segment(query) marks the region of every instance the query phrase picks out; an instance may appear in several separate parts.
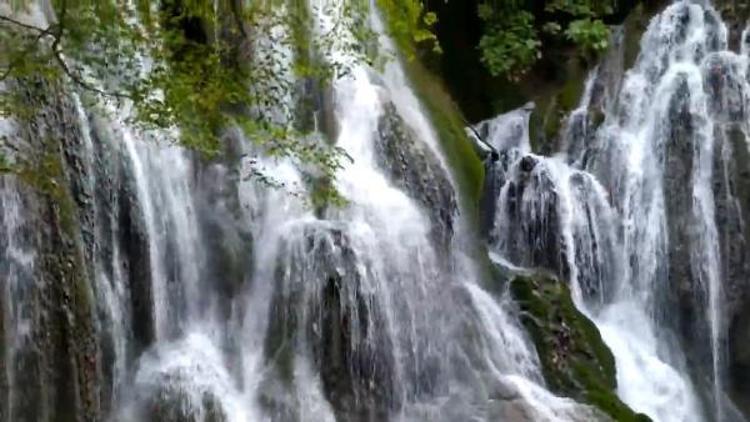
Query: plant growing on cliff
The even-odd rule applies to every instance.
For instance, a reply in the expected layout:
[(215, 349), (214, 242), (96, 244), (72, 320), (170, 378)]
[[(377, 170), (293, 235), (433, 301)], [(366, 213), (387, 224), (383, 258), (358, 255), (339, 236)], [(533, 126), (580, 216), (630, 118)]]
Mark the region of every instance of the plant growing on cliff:
[(483, 64), (493, 76), (505, 76), (512, 80), (520, 78), (541, 56), (542, 38), (568, 40), (581, 47), (586, 54), (598, 54), (608, 47), (609, 29), (600, 18), (614, 12), (611, 1), (577, 0), (556, 0), (545, 2), (543, 12), (545, 19), (539, 19), (529, 3), (511, 0), (487, 0), (480, 3), (476, 12), (484, 24), (483, 33), (478, 46)]
[(441, 52), (437, 38), (432, 29), (437, 22), (437, 14), (426, 9), (424, 2), (420, 0), (377, 0), (377, 5), (386, 18), (389, 35), (394, 39), (401, 53), (409, 60), (416, 58), (417, 47), (429, 46), (433, 52), (437, 53)]

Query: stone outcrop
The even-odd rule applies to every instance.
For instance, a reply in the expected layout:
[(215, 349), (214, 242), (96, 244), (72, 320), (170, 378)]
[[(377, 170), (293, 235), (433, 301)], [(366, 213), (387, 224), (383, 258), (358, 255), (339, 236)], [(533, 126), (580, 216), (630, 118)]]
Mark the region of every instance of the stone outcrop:
[(453, 236), (455, 221), (458, 209), (453, 187), (447, 172), (434, 152), (430, 150), (429, 146), (419, 141), (413, 131), (400, 117), (392, 103), (386, 103), (385, 111), (378, 124), (378, 135), (375, 147), (377, 158), (381, 166), (385, 168), (392, 182), (410, 194), (415, 201), (430, 215), (432, 238), (446, 250)]
[(277, 281), (280, 287), (275, 293), (271, 307), (272, 334), (266, 340), (265, 353), (269, 360), (274, 361), (282, 380), (291, 381), (295, 363), (293, 357), (296, 352), (312, 353), (314, 364), (320, 371), (324, 394), (342, 420), (376, 421), (387, 417), (390, 411), (399, 406), (398, 386), (394, 384), (395, 363), (391, 354), (393, 340), (387, 331), (383, 306), (362, 284), (362, 271), (359, 267), (367, 264), (362, 262), (350, 245), (351, 241), (345, 232), (336, 228), (311, 225), (292, 232), (281, 247), (278, 265)]
[[(26, 250), (27, 258), (34, 260), (34, 265), (13, 266), (18, 252), (4, 244), (2, 261), (10, 264), (10, 273), (3, 274), (4, 281), (14, 284), (9, 291), (16, 296), (3, 299), (14, 303), (15, 312), (2, 315), (10, 329), (14, 330), (15, 347), (6, 349), (4, 353), (12, 353), (11, 386), (13, 399), (6, 402), (3, 413), (19, 420), (58, 421), (93, 421), (102, 419), (107, 392), (99, 388), (104, 376), (100, 358), (101, 342), (94, 317), (97, 307), (89, 278), (91, 274), (86, 262), (92, 240), (78, 229), (94, 218), (82, 206), (88, 193), (79, 183), (80, 162), (77, 157), (82, 151), (80, 128), (75, 123), (75, 110), (66, 92), (31, 82), (24, 90), (26, 104), (35, 110), (34, 115), (17, 131), (15, 144), (36, 152), (31, 160), (25, 160), (18, 180), (2, 180), (3, 189), (16, 194), (17, 198), (6, 198), (1, 207), (11, 207), (20, 200), (26, 208), (13, 232), (5, 233), (5, 242), (12, 242)], [(18, 333), (18, 318), (22, 318), (28, 326), (28, 332)]]

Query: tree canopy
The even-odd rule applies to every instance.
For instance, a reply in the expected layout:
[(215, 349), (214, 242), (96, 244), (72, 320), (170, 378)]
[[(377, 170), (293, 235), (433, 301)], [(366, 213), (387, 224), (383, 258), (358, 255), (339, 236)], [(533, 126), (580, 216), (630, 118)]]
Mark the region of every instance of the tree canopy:
[[(310, 37), (310, 8), (306, 0), (271, 0), (247, 2), (232, 0), (50, 0), (52, 18), (40, 20), (39, 3), (29, 0), (12, 0), (0, 5), (0, 116), (21, 119), (33, 114), (17, 88), (31, 81), (49, 85), (72, 84), (89, 106), (113, 101), (130, 109), (129, 122), (145, 130), (178, 128), (178, 143), (212, 157), (222, 150), (222, 137), (227, 127), (237, 127), (267, 155), (294, 159), (317, 168), (318, 179), (331, 180), (347, 156), (328, 139), (306, 136), (309, 129), (294, 124), (296, 110), (288, 105), (288, 97), (300, 80), (312, 79), (323, 83), (334, 75), (346, 72), (342, 65), (321, 59), (316, 51), (338, 41), (338, 24), (327, 34)], [(557, 0), (544, 2), (544, 11), (565, 16), (565, 23), (549, 22), (540, 27), (524, 0), (488, 0), (480, 2), (476, 12), (485, 24), (484, 34), (478, 46), (484, 63), (492, 74), (514, 77), (528, 69), (540, 55), (540, 33), (559, 35), (594, 52), (606, 49), (608, 30), (598, 17), (612, 11), (608, 1), (578, 0)], [(387, 18), (389, 31), (403, 55), (412, 60), (423, 45), (437, 53), (441, 50), (432, 29), (438, 19), (424, 0), (376, 0), (377, 5)], [(346, 46), (366, 60), (374, 60), (366, 18), (370, 5), (369, 0), (339, 0), (326, 7), (335, 22), (345, 22), (358, 41)], [(12, 139), (0, 138), (0, 170), (10, 169), (12, 164), (2, 157), (3, 145), (12, 147)], [(290, 78), (279, 74), (283, 66), (294, 70)], [(258, 48), (262, 41), (273, 48)]]
[(541, 56), (542, 36), (550, 38), (561, 38), (581, 47), (586, 54), (603, 52), (608, 46), (609, 30), (601, 18), (613, 13), (613, 0), (560, 0), (544, 1), (541, 12), (551, 17), (544, 22), (538, 21), (534, 13), (539, 7), (537, 2), (513, 0), (484, 0), (478, 4), (477, 13), (484, 24), (483, 33), (479, 45), (482, 62), (493, 76), (504, 76), (515, 79), (527, 71)]

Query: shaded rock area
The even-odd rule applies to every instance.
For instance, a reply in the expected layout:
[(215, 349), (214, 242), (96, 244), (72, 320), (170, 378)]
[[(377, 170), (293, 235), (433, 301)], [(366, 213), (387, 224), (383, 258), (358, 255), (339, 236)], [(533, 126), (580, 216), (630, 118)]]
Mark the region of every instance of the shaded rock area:
[(721, 224), (720, 231), (723, 262), (722, 266), (727, 276), (731, 281), (727, 287), (726, 293), (728, 312), (728, 342), (730, 393), (733, 400), (746, 415), (750, 415), (750, 357), (748, 345), (750, 341), (750, 311), (747, 306), (750, 295), (750, 287), (747, 283), (750, 278), (750, 259), (747, 248), (750, 231), (747, 221), (750, 216), (750, 171), (748, 166), (750, 162), (744, 130), (732, 124), (724, 129), (727, 141), (725, 145), (724, 157), (729, 156), (734, 158), (724, 162), (722, 176), (729, 176), (715, 182), (716, 189), (721, 190), (720, 201), (717, 205), (717, 210)]
[(477, 207), (481, 196), (484, 177), (484, 170), (482, 162), (470, 138), (466, 132), (467, 122), (453, 98), (449, 95), (448, 90), (441, 79), (436, 76), (417, 60), (408, 61), (402, 61), (404, 70), (423, 109), (433, 126), (447, 169), (450, 173), (455, 184), (455, 195), (464, 217), (471, 223), (475, 222), (478, 215)]
[(617, 421), (634, 421), (645, 422), (651, 420), (647, 416), (636, 413), (619, 400), (616, 394), (616, 378), (614, 357), (602, 339), (595, 325), (577, 310), (571, 299), (568, 287), (553, 276), (538, 274), (517, 276), (510, 283), (510, 292), (520, 306), (522, 322), (528, 331), (539, 355), (547, 386), (555, 393), (570, 397), (595, 406)]
[(750, 4), (742, 0), (715, 0), (712, 2), (721, 15), (727, 26), (729, 33), (729, 46), (732, 51), (739, 52), (742, 45), (747, 44), (748, 40), (742, 40), (742, 35), (747, 25), (750, 14)]
[[(667, 262), (660, 267), (667, 276), (668, 284), (658, 291), (660, 313), (656, 316), (664, 325), (681, 334), (697, 363), (702, 361), (703, 365), (711, 365), (711, 352), (709, 344), (704, 337), (694, 336), (695, 332), (709, 332), (709, 326), (704, 314), (702, 298), (694, 293), (701, 290), (700, 281), (694, 277), (691, 265), (693, 245), (700, 241), (696, 232), (688, 228), (697, 223), (690, 211), (694, 200), (692, 190), (684, 188), (685, 180), (692, 180), (698, 170), (694, 166), (693, 155), (695, 138), (704, 117), (691, 113), (691, 93), (685, 78), (679, 78), (674, 82), (677, 86), (674, 96), (670, 100), (664, 132), (664, 155), (665, 165), (663, 179), (665, 191), (670, 193), (664, 196), (667, 219), (667, 227), (669, 243)], [(703, 368), (710, 371), (710, 366)]]
[(200, 403), (194, 403), (189, 394), (177, 388), (171, 389), (165, 386), (164, 389), (156, 394), (147, 401), (142, 412), (139, 416), (143, 422), (227, 422), (227, 417), (220, 403), (220, 399), (209, 393), (203, 393)]
[(750, 298), (750, 252), (747, 247), (750, 237), (750, 228), (747, 223), (750, 216), (750, 157), (747, 146), (747, 99), (742, 95), (747, 95), (746, 80), (738, 79), (738, 75), (744, 75), (744, 69), (737, 69), (738, 60), (726, 55), (716, 55), (708, 58), (705, 73), (710, 97), (709, 110), (719, 122), (714, 128), (713, 139), (714, 146), (712, 187), (716, 205), (716, 222), (720, 240), (721, 270), (724, 281), (723, 290), (727, 353), (727, 378), (729, 382), (729, 394), (732, 400), (745, 415), (750, 415), (750, 358), (746, 353), (750, 339), (748, 302)]
[(426, 144), (417, 141), (417, 137), (400, 116), (392, 103), (386, 103), (385, 111), (378, 124), (378, 138), (375, 145), (378, 159), (389, 175), (393, 183), (408, 193), (429, 213), (432, 226), (431, 232), (434, 240), (447, 250), (454, 231), (455, 220), (458, 209), (453, 187), (446, 171), (438, 158)]
[(252, 258), (255, 245), (251, 226), (244, 216), (240, 190), (243, 180), (248, 177), (243, 171), (243, 145), (244, 139), (235, 132), (230, 132), (225, 137), (225, 141), (223, 159), (214, 161), (196, 160), (196, 198), (199, 222), (206, 246), (207, 260), (203, 275), (207, 279), (206, 285), (214, 286), (218, 293), (219, 309), (227, 319), (232, 308), (232, 301), (242, 290), (252, 278), (255, 270)]
[[(476, 122), (516, 108), (529, 101), (536, 101), (540, 107), (535, 117), (535, 124), (540, 129), (546, 127), (551, 136), (559, 135), (554, 128), (561, 128), (560, 120), (574, 107), (583, 88), (587, 73), (597, 62), (585, 59), (583, 54), (569, 44), (549, 39), (542, 39), (542, 58), (519, 82), (511, 82), (499, 77), (492, 77), (480, 61), (480, 51), (476, 48), (482, 35), (483, 24), (476, 13), (480, 0), (457, 2), (436, 2), (429, 5), (438, 14), (437, 34), (444, 53), (438, 57), (426, 59), (445, 80), (451, 93), (469, 120)], [(626, 50), (631, 58), (638, 54), (638, 41), (648, 19), (668, 2), (663, 0), (645, 2), (635, 1), (617, 1), (611, 15), (604, 17), (607, 25), (624, 25), (633, 28), (641, 27), (640, 32), (627, 30)], [(544, 12), (544, 2), (535, 2), (531, 8), (540, 27), (549, 21), (565, 21), (566, 17), (550, 15)], [(542, 152), (545, 147), (541, 141), (535, 151)], [(542, 140), (535, 136), (532, 141)]]
[[(2, 412), (15, 420), (56, 421), (87, 421), (102, 420), (102, 403), (107, 401), (106, 391), (99, 388), (103, 375), (100, 359), (101, 345), (94, 316), (97, 310), (93, 292), (89, 282), (90, 273), (85, 263), (90, 240), (79, 231), (79, 220), (87, 218), (80, 205), (87, 193), (76, 182), (81, 163), (75, 158), (82, 150), (80, 129), (76, 124), (75, 109), (66, 93), (43, 84), (31, 82), (24, 85), (25, 102), (36, 111), (29, 121), (18, 130), (16, 144), (37, 152), (35, 160), (25, 162), (20, 182), (2, 181), (4, 188), (14, 189), (19, 198), (26, 206), (22, 224), (4, 238), (20, 243), (34, 261), (33, 273), (16, 272), (14, 251), (3, 250), (9, 256), (1, 258), (5, 272), (1, 277), (9, 283), (14, 279), (12, 291), (18, 296), (6, 298), (20, 313), (14, 315), (29, 323), (29, 331), (25, 333), (24, 341), (7, 350), (13, 353), (9, 374), (13, 374), (12, 395), (0, 399), (8, 405)], [(11, 321), (5, 320), (10, 329), (18, 330), (18, 326), (10, 327)], [(0, 207), (12, 207), (13, 203), (7, 202)]]
[(562, 237), (562, 228), (559, 212), (560, 200), (555, 179), (545, 168), (540, 158), (528, 154), (515, 163), (506, 183), (503, 188), (504, 198), (497, 197), (499, 218), (502, 224), (497, 224), (490, 237), (490, 244), (502, 243), (501, 248), (508, 253), (507, 259), (522, 266), (546, 268), (566, 280), (570, 275), (570, 266), (566, 257), (566, 246)]
[[(295, 352), (312, 352), (313, 364), (319, 369), (324, 394), (341, 420), (373, 421), (386, 420), (391, 411), (399, 407), (399, 386), (394, 384), (395, 358), (392, 354), (392, 339), (387, 331), (385, 317), (376, 297), (363, 286), (362, 273), (359, 266), (363, 265), (352, 248), (347, 234), (334, 227), (307, 226), (299, 229), (289, 236), (279, 260), (277, 277), (281, 287), (275, 292), (271, 308), (271, 325), (265, 346), (267, 357), (274, 361), (282, 380), (292, 381), (295, 362), (293, 358)], [(282, 404), (270, 401), (271, 407), (279, 407), (284, 413)]]

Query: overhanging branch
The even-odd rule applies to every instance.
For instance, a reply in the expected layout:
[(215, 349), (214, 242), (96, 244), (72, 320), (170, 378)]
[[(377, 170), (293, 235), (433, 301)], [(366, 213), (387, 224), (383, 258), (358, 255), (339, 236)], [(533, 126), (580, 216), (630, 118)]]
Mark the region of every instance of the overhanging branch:
[[(59, 24), (54, 24), (50, 25), (46, 28), (42, 28), (28, 24), (4, 15), (0, 15), (0, 23), (4, 22), (36, 33), (36, 40), (33, 42), (38, 42), (44, 37), (50, 37), (53, 39), (51, 47), (52, 56), (61, 69), (63, 73), (69, 77), (73, 83), (88, 91), (96, 93), (100, 95), (124, 99), (129, 99), (133, 97), (123, 93), (111, 92), (99, 88), (87, 82), (76, 72), (71, 69), (65, 61), (62, 50), (60, 47), (64, 32), (64, 21), (67, 10), (65, 1), (63, 0), (59, 14)], [(21, 60), (19, 59), (8, 64), (8, 66), (0, 75), (0, 81), (5, 80)], [(32, 43), (22, 54), (29, 54), (30, 52)]]

